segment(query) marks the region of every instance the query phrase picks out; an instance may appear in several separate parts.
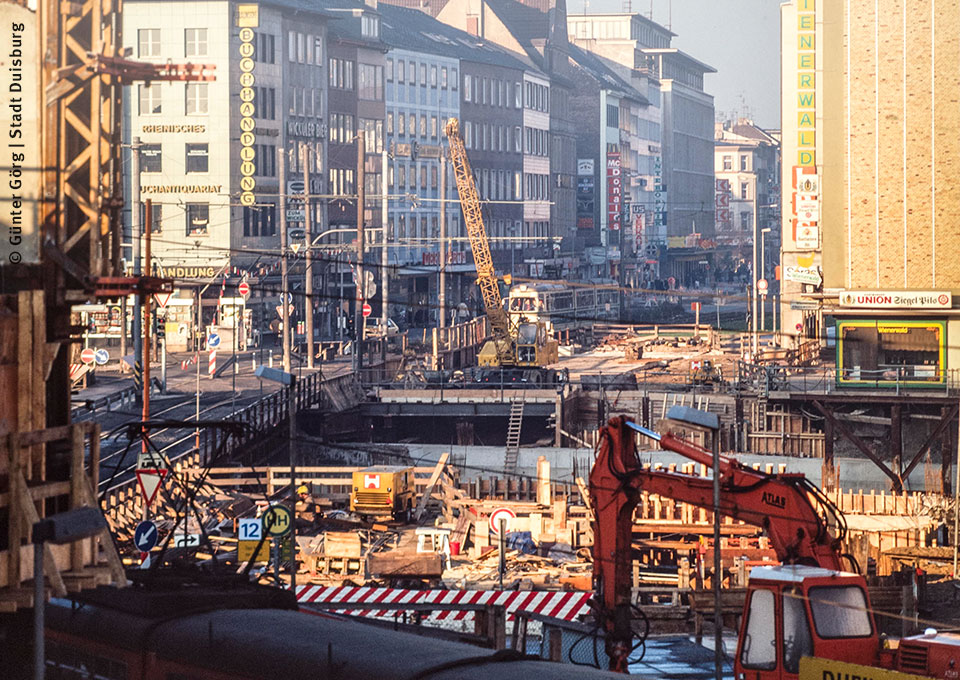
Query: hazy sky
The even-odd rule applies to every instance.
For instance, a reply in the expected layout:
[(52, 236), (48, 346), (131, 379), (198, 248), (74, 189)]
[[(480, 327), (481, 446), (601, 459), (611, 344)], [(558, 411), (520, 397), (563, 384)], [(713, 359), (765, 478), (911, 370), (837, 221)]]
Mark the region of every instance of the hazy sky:
[[(629, 10), (647, 15), (652, 3), (654, 21), (669, 26), (677, 36), (673, 42), (674, 46), (717, 69), (717, 73), (706, 77), (704, 89), (715, 97), (715, 106), (718, 118), (747, 112), (760, 127), (779, 128), (779, 0), (588, 0), (587, 12), (621, 12)], [(568, 0), (568, 12), (572, 14), (584, 11), (584, 0)]]

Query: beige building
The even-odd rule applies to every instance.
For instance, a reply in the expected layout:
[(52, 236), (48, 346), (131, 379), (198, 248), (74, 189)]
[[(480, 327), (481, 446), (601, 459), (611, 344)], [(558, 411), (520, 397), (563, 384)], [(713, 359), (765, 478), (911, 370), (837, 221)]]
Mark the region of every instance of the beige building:
[[(956, 180), (960, 166), (960, 79), (957, 74), (960, 51), (960, 5), (954, 0), (846, 0), (833, 2), (794, 0), (782, 6), (783, 160), (783, 330), (790, 335), (799, 327), (802, 336), (837, 333), (838, 383), (855, 386), (892, 384), (896, 381), (928, 386), (947, 382), (951, 370), (960, 368), (960, 349), (947, 345), (951, 331), (960, 338), (960, 309), (954, 310), (954, 296), (960, 292), (960, 184)], [(815, 283), (822, 268), (822, 288)]]

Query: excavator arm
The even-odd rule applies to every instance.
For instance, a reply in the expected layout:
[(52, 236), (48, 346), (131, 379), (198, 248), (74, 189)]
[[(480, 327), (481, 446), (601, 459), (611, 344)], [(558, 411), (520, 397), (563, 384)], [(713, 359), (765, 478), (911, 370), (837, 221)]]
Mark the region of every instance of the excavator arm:
[[(712, 453), (668, 433), (661, 436), (638, 427), (621, 415), (611, 420), (602, 430), (597, 456), (591, 471), (589, 487), (594, 514), (594, 583), (603, 626), (607, 631), (606, 644), (612, 670), (624, 672), (632, 638), (631, 628), (632, 542), (633, 512), (644, 491), (713, 510), (713, 483), (710, 479), (678, 473), (645, 469), (641, 466), (636, 450), (635, 435), (638, 430), (659, 439), (661, 446), (702, 464), (712, 465)], [(720, 513), (764, 529), (779, 559), (785, 563), (808, 564), (834, 570), (844, 570), (839, 540), (832, 535), (829, 524), (832, 520), (838, 530), (845, 531), (843, 517), (822, 493), (800, 474), (769, 475), (741, 466), (736, 460), (722, 456), (720, 467)]]
[(451, 164), (453, 168), (462, 211), (477, 271), (477, 283), (481, 291), (486, 314), (491, 326), (498, 361), (501, 366), (513, 366), (516, 362), (516, 348), (507, 314), (504, 308), (496, 277), (487, 235), (483, 221), (479, 197), (457, 118), (450, 118), (444, 129), (449, 142)]

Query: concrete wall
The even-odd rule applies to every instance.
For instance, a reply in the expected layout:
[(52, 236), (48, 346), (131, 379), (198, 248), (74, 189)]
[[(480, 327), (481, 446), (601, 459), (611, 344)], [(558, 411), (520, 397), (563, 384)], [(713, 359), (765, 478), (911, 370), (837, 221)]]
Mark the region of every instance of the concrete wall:
[[(503, 447), (421, 445), (408, 445), (409, 455), (416, 465), (426, 466), (436, 462), (444, 450), (455, 456), (466, 456), (466, 465), (461, 471), (461, 478), (466, 480), (503, 475), (504, 451)], [(520, 448), (517, 474), (535, 476), (537, 459), (542, 455), (551, 463), (551, 476), (557, 482), (572, 482), (573, 459), (577, 460), (578, 474), (586, 479), (593, 460), (592, 449), (548, 448)], [(840, 485), (843, 489), (889, 491), (889, 479), (871, 462), (865, 459), (839, 458), (834, 459), (839, 471)], [(777, 466), (784, 463), (787, 472), (800, 472), (820, 487), (822, 459), (743, 454), (739, 455), (730, 454), (748, 466), (753, 464)], [(661, 464), (666, 468), (670, 464), (680, 465), (689, 461), (678, 454), (660, 451), (640, 452), (640, 458), (644, 463)], [(924, 490), (924, 470), (919, 465), (909, 478), (908, 490)]]

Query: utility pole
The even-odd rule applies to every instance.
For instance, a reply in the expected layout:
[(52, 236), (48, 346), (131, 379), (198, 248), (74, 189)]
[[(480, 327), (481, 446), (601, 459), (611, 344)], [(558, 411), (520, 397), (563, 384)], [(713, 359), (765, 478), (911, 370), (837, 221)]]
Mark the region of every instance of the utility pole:
[(279, 200), (281, 249), (281, 303), (282, 333), (283, 371), (291, 373), (291, 337), (289, 303), (289, 283), (287, 253), (286, 185), (286, 149), (281, 146), (277, 148), (280, 192)]
[(384, 145), (381, 158), (381, 223), (382, 227), (381, 234), (381, 315), (381, 326), (383, 334), (381, 344), (381, 359), (385, 371), (386, 367), (388, 332), (389, 306), (389, 284), (388, 267), (389, 263), (388, 248), (388, 155), (386, 143)]
[(364, 332), (364, 319), (362, 315), (365, 288), (364, 269), (364, 242), (365, 198), (365, 141), (364, 132), (357, 130), (357, 166), (356, 179), (357, 201), (357, 270), (356, 293), (354, 316), (354, 326), (355, 338), (353, 352), (353, 362), (354, 370), (359, 373), (362, 368), (362, 348)]
[(758, 203), (756, 193), (756, 186), (754, 186), (754, 197), (753, 202), (754, 206), (752, 223), (753, 223), (752, 274), (752, 311), (751, 315), (752, 337), (752, 352), (753, 362), (756, 362), (756, 358), (758, 353), (758, 293), (757, 289), (758, 279), (758, 252), (759, 224)]
[[(145, 295), (142, 300), (143, 314), (143, 339), (141, 357), (143, 361), (142, 386), (142, 420), (147, 422), (150, 418), (150, 348), (151, 322), (151, 301), (149, 295)], [(152, 200), (148, 198), (145, 207), (145, 269), (148, 276), (152, 274), (151, 257), (152, 205)], [(141, 441), (141, 449), (143, 453), (147, 453), (146, 430)], [(148, 504), (144, 503), (144, 519), (148, 510)]]
[(439, 173), (440, 171), (440, 210), (439, 227), (440, 231), (439, 290), (438, 298), (439, 318), (439, 328), (444, 328), (446, 324), (446, 289), (445, 270), (447, 258), (446, 227), (446, 167), (445, 152), (442, 146), (441, 148)]
[(305, 324), (307, 355), (307, 367), (311, 370), (314, 366), (314, 335), (313, 292), (312, 249), (312, 207), (310, 199), (310, 150), (307, 144), (303, 143), (300, 148), (301, 162), (303, 166), (304, 186), (305, 244), (306, 248), (305, 257)]
[[(142, 229), (140, 211), (140, 157), (141, 141), (139, 137), (135, 137), (132, 146), (131, 224), (132, 232), (133, 277), (139, 277), (141, 273), (141, 239)], [(131, 327), (134, 348), (134, 370), (135, 382), (138, 374), (142, 382), (143, 353), (142, 330), (143, 312), (141, 296), (135, 293), (134, 298), (134, 308)], [(137, 393), (135, 397), (138, 402), (142, 402), (142, 395)]]

